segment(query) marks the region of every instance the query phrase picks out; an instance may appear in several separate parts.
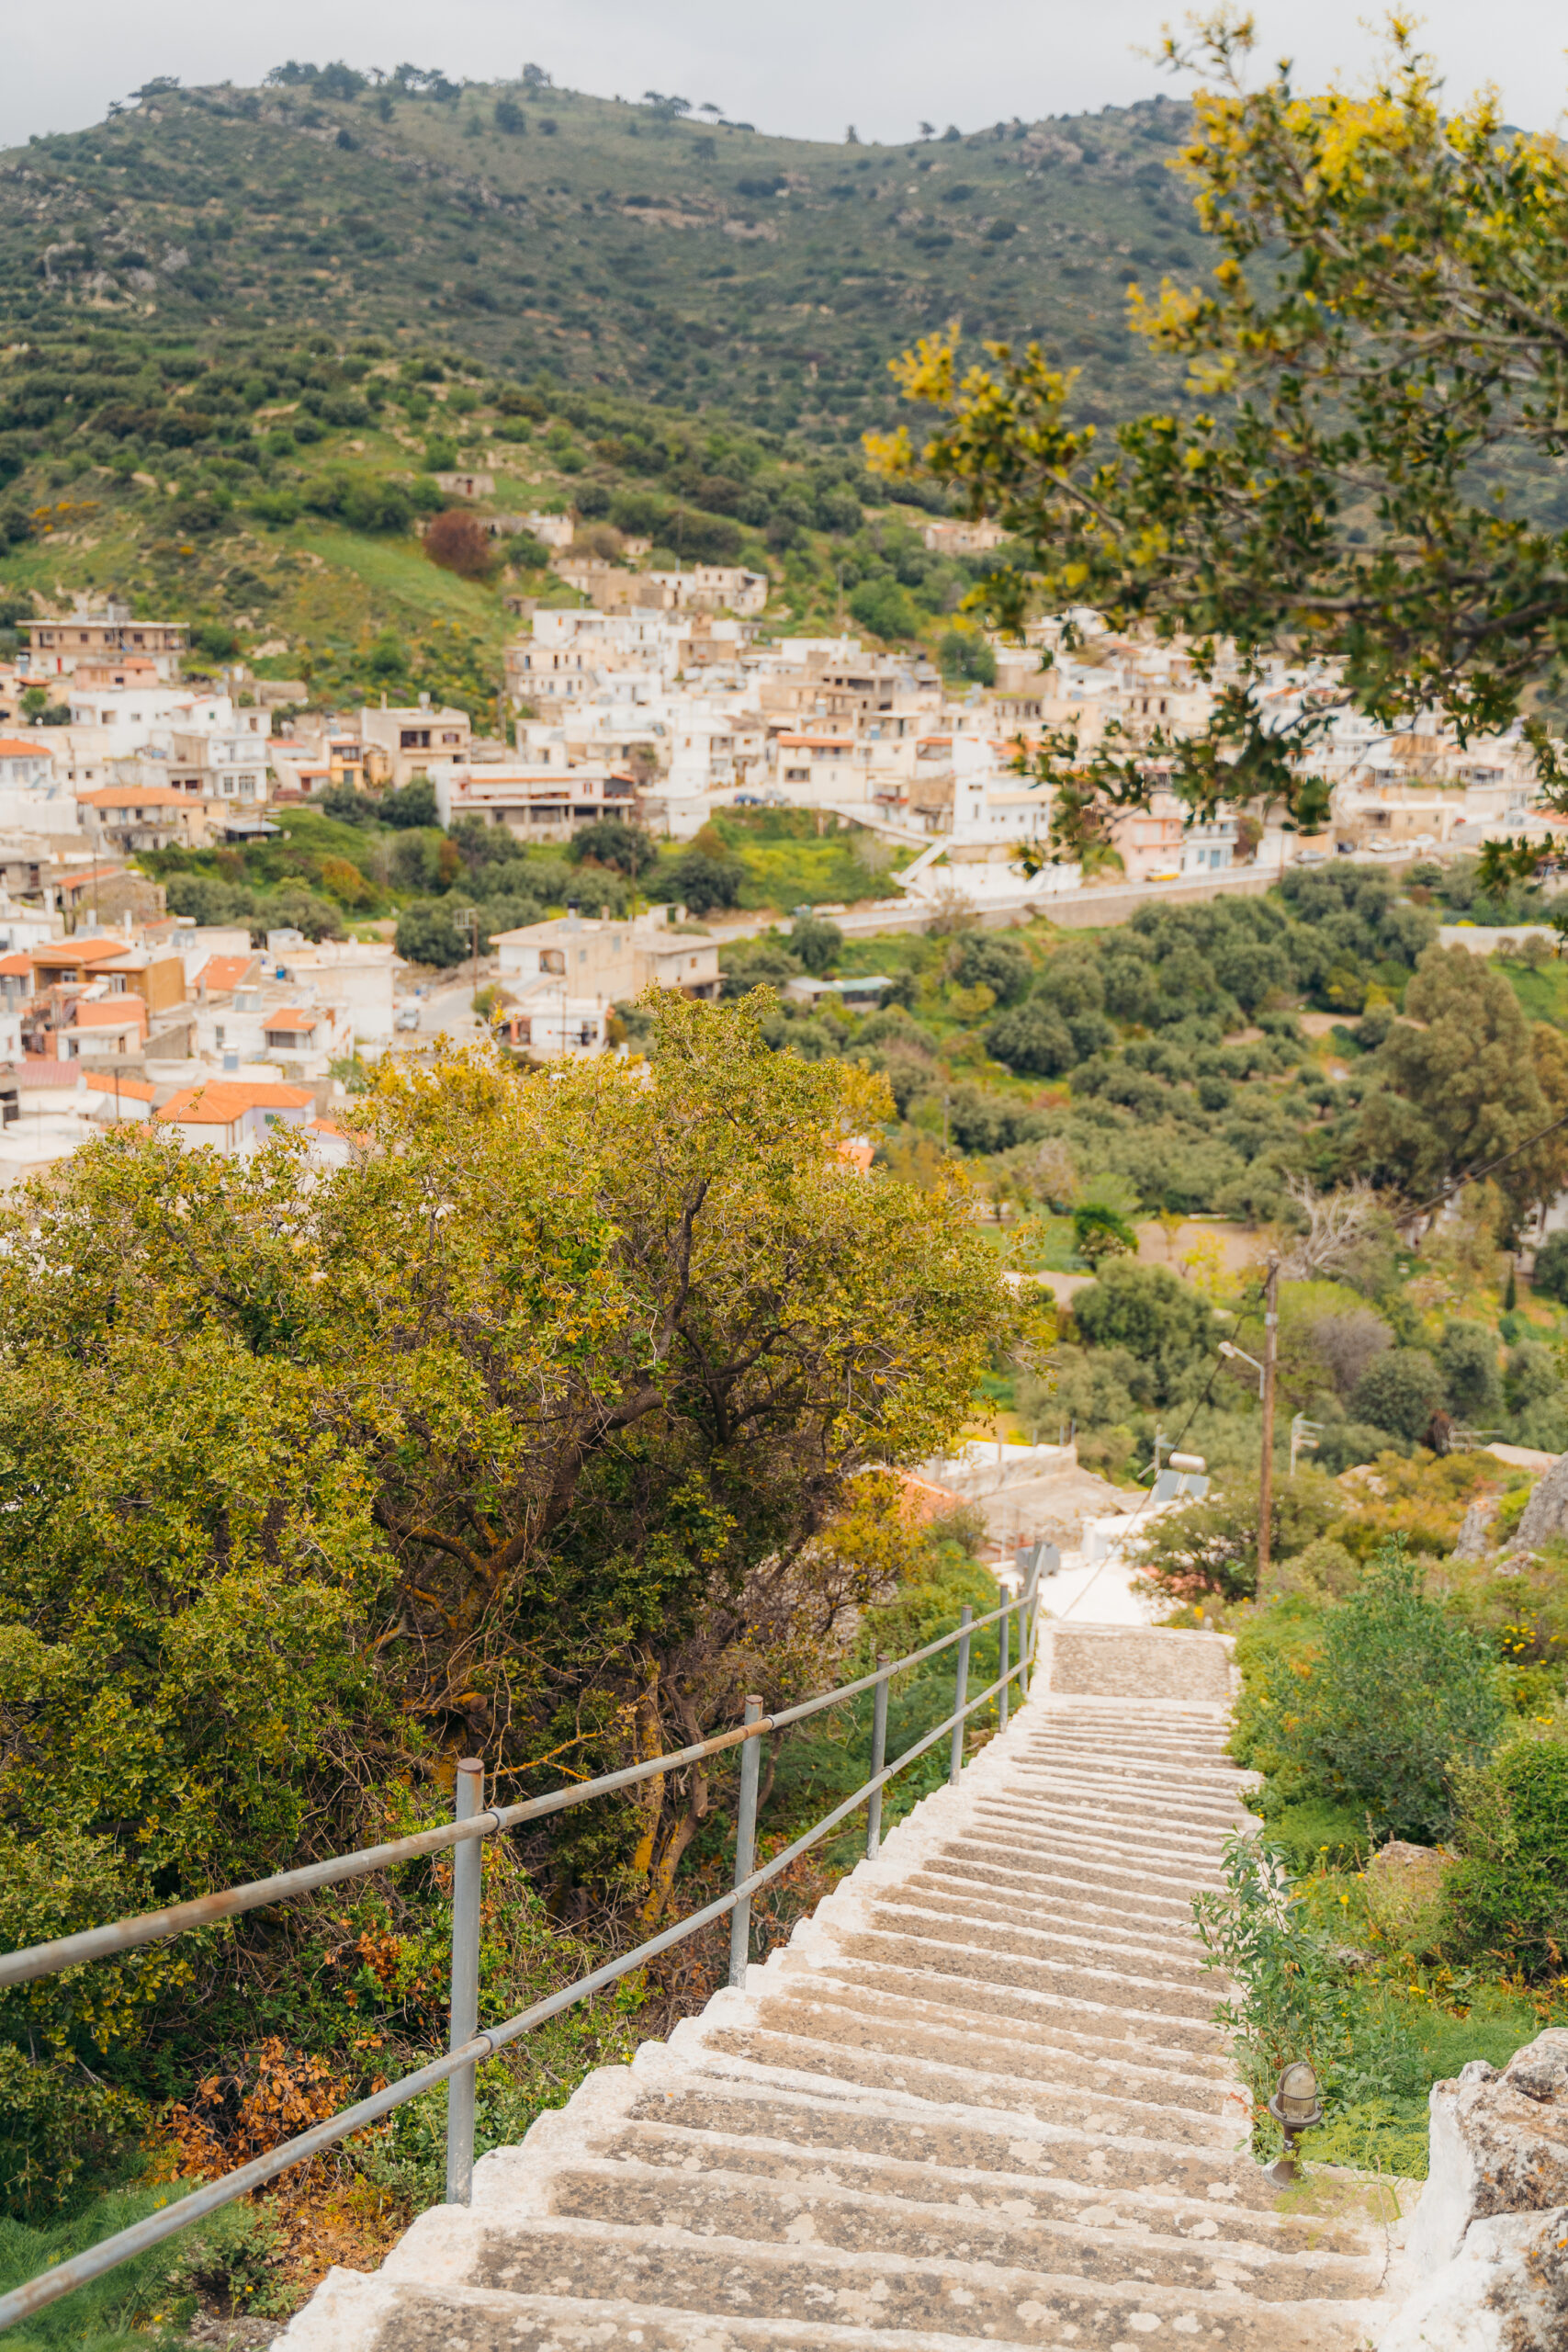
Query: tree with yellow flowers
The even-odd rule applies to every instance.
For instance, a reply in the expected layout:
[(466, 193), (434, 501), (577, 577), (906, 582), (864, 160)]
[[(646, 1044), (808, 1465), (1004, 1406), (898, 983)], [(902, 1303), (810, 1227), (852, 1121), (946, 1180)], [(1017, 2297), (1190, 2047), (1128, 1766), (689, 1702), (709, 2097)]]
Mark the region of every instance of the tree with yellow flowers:
[[(1568, 152), (1551, 135), (1505, 130), (1494, 96), (1450, 113), (1434, 69), (1403, 20), (1392, 20), (1386, 64), (1370, 93), (1299, 94), (1287, 63), (1252, 87), (1252, 20), (1226, 13), (1207, 20), (1190, 47), (1168, 42), (1170, 62), (1204, 71), (1191, 141), (1178, 161), (1219, 255), (1207, 287), (1129, 290), (1131, 329), (1185, 368), (1193, 402), (1118, 426), (1109, 446), (1074, 413), (1074, 374), (1053, 367), (1041, 348), (988, 345), (985, 362), (961, 368), (956, 330), (926, 340), (897, 366), (904, 393), (941, 415), (919, 447), (906, 430), (874, 442), (871, 460), (886, 474), (931, 474), (1016, 535), (1021, 560), (981, 592), (995, 620), (1015, 628), (1032, 600), (1184, 639), (1216, 687), (1213, 722), (1201, 736), (1084, 748), (1070, 732), (1048, 740), (1037, 773), (1058, 789), (1057, 851), (1080, 854), (1114, 808), (1145, 801), (1156, 760), (1197, 812), (1262, 797), (1300, 824), (1319, 820), (1327, 797), (1314, 755), (1335, 713), (1349, 705), (1393, 730), (1439, 705), (1462, 739), (1507, 727), (1561, 679), (1568, 651), (1568, 536), (1556, 514), (1556, 472), (1568, 450)], [(1280, 655), (1312, 673), (1298, 709), (1282, 724), (1258, 688)], [(1556, 805), (1568, 806), (1568, 775), (1538, 718), (1524, 716), (1540, 775)]]

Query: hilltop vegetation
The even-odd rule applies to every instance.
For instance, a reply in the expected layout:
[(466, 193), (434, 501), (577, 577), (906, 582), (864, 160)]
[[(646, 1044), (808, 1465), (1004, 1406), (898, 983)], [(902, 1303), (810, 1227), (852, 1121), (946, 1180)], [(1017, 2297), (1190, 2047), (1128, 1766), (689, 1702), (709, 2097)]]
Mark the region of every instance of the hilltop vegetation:
[(446, 502), (433, 477), (462, 466), (492, 473), (498, 510), (573, 512), (581, 542), (614, 560), (626, 537), (649, 542), (652, 562), (739, 561), (773, 576), (772, 627), (818, 632), (849, 622), (885, 644), (922, 645), (964, 676), (972, 646), (950, 617), (987, 567), (928, 552), (919, 526), (950, 502), (926, 482), (891, 488), (866, 474), (859, 437), (895, 411), (887, 363), (913, 338), (958, 316), (970, 335), (1041, 334), (1055, 358), (1081, 368), (1084, 413), (1117, 418), (1169, 391), (1167, 370), (1124, 328), (1128, 278), (1201, 273), (1205, 249), (1173, 163), (1188, 111), (1163, 99), (1085, 120), (1016, 121), (890, 148), (777, 141), (747, 127), (552, 89), (536, 72), (517, 86), (466, 87), (405, 69), (380, 88), (347, 69), (288, 66), (259, 91), (154, 85), (91, 130), (33, 141), (0, 162), (0, 622), (87, 590), (193, 617), (200, 653), (303, 678), (314, 700), (428, 692), (493, 725), (506, 591), (572, 602), (526, 535), (431, 561), (418, 537)]
[(851, 444), (890, 406), (886, 360), (913, 336), (960, 314), (973, 334), (1043, 334), (1056, 356), (1085, 368), (1087, 390), (1109, 415), (1128, 413), (1155, 379), (1121, 322), (1128, 277), (1199, 270), (1203, 252), (1184, 186), (1168, 169), (1189, 110), (1162, 98), (1093, 117), (1010, 122), (895, 147), (808, 142), (551, 87), (536, 71), (525, 84), (466, 86), (405, 70), (379, 88), (348, 69), (290, 66), (257, 90), (149, 85), (136, 104), (87, 130), (33, 141), (0, 161), (0, 299), (16, 334), (152, 322), (209, 350), (235, 330), (442, 339), (509, 375), (538, 372), (694, 411), (714, 404), (767, 429)]
[[(825, 630), (850, 616), (886, 640), (962, 655), (979, 641), (954, 629), (953, 615), (985, 567), (984, 559), (945, 557), (923, 547), (920, 509), (889, 503), (850, 453), (813, 453), (720, 422), (678, 423), (661, 411), (581, 391), (516, 386), (450, 351), (394, 356), (379, 337), (343, 350), (324, 335), (283, 349), (252, 346), (207, 360), (190, 349), (89, 331), (13, 350), (0, 370), (0, 621), (80, 590), (118, 595), (194, 622), (193, 673), (243, 653), (263, 675), (300, 677), (317, 702), (429, 694), (466, 707), (483, 728), (494, 725), (508, 593), (576, 605), (531, 531), (489, 541), (434, 478), (465, 465), (491, 471), (501, 513), (570, 513), (581, 544), (614, 560), (629, 535), (649, 545), (653, 563), (741, 562), (774, 579), (773, 627)], [(451, 515), (454, 526), (422, 544), (421, 530)]]

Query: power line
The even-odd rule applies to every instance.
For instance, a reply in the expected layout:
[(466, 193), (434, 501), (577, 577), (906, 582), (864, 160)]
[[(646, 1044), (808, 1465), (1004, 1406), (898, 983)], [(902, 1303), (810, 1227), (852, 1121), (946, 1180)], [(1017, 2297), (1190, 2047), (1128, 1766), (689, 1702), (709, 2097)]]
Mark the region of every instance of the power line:
[(1478, 1169), (1466, 1170), (1453, 1180), (1430, 1200), (1417, 1206), (1411, 1215), (1423, 1216), (1469, 1182), (1479, 1181), (1562, 1127), (1568, 1125), (1568, 1113), (1564, 1113), (1546, 1126)]

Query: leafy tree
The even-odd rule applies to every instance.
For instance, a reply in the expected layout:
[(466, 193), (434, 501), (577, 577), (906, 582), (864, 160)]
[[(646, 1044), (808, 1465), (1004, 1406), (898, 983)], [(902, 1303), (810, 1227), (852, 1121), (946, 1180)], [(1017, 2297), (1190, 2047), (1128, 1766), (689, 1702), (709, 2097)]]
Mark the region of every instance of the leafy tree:
[(789, 936), (789, 949), (807, 972), (818, 977), (825, 976), (840, 959), (844, 944), (844, 934), (832, 921), (813, 916), (802, 916), (795, 919)]
[(1136, 1254), (1138, 1236), (1125, 1217), (1111, 1208), (1087, 1203), (1073, 1209), (1074, 1249), (1077, 1254), (1097, 1269), (1108, 1258)]
[(1435, 1359), (1424, 1350), (1398, 1347), (1376, 1356), (1357, 1383), (1348, 1401), (1352, 1419), (1392, 1431), (1410, 1443), (1419, 1440), (1444, 1398), (1445, 1384)]
[(1556, 1231), (1549, 1236), (1536, 1253), (1530, 1287), (1539, 1295), (1568, 1305), (1568, 1231)]
[(1035, 996), (995, 1021), (985, 1033), (986, 1050), (996, 1059), (1006, 1064), (1016, 1072), (1051, 1078), (1073, 1068), (1080, 1058), (1070, 1028), (1046, 1001)]
[(1497, 1368), (1497, 1346), (1494, 1333), (1484, 1325), (1458, 1319), (1446, 1325), (1438, 1343), (1437, 1359), (1450, 1411), (1459, 1419), (1477, 1428), (1497, 1425), (1503, 1408), (1503, 1389)]
[(657, 845), (644, 826), (615, 817), (604, 817), (580, 828), (568, 846), (568, 857), (576, 864), (587, 860), (613, 868), (634, 880), (658, 860)]
[(888, 642), (905, 642), (918, 633), (918, 619), (908, 593), (894, 576), (883, 575), (862, 582), (850, 593), (848, 607), (854, 619), (873, 635)]
[(739, 859), (731, 855), (713, 857), (694, 846), (663, 870), (659, 878), (659, 896), (673, 903), (684, 903), (693, 914), (699, 916), (718, 909), (737, 905), (746, 872)]
[[(584, 1770), (702, 1736), (758, 1688), (775, 1704), (821, 1670), (823, 1634), (876, 1588), (828, 1532), (848, 1507), (895, 1528), (897, 1492), (873, 1466), (914, 1463), (951, 1440), (1016, 1311), (962, 1193), (855, 1175), (833, 1139), (886, 1114), (881, 1086), (858, 1069), (769, 1053), (753, 1011), (662, 997), (649, 1083), (604, 1060), (567, 1067), (547, 1083), (468, 1057), (428, 1070), (389, 1066), (354, 1108), (360, 1149), (344, 1169), (315, 1170), (288, 1129), (246, 1160), (188, 1148), (156, 1125), (122, 1128), (73, 1157), (66, 1179), (6, 1210), (0, 1242), (0, 1434), (12, 1507), (0, 1515), (0, 1679), (5, 1822), (47, 1878), (53, 1917), (232, 1881), (373, 1827), (461, 1741), (520, 1786), (564, 1745)], [(576, 1822), (557, 1847), (556, 1875), (569, 1883), (574, 1835), (592, 1871), (656, 1914), (708, 1803), (702, 1775)], [(89, 2046), (100, 1991), (70, 1982), (65, 2032)], [(26, 2047), (26, 1996), (0, 2021)], [(101, 2013), (110, 2041), (134, 2021)]]
[(478, 519), (467, 509), (450, 508), (432, 517), (423, 534), (423, 545), (429, 560), (470, 581), (489, 580), (500, 567), (501, 558), (495, 544)]
[(953, 682), (973, 682), (994, 687), (997, 678), (997, 666), (995, 654), (987, 639), (973, 630), (950, 629), (943, 634), (938, 644), (938, 657), (944, 677)]
[(992, 933), (979, 931), (964, 933), (958, 944), (954, 973), (962, 987), (987, 986), (999, 1005), (1010, 1005), (1027, 996), (1033, 981), (1035, 967), (1026, 949), (1018, 942)]
[(445, 903), (426, 901), (406, 908), (398, 918), (395, 938), (396, 954), (411, 962), (446, 969), (458, 966), (471, 952), (469, 933), (457, 928), (449, 908)]
[(200, 927), (213, 927), (250, 921), (255, 904), (252, 891), (207, 874), (175, 874), (170, 876), (165, 887), (167, 907), (170, 914), (190, 918)]
[(1203, 1299), (1168, 1268), (1142, 1264), (1133, 1258), (1117, 1257), (1101, 1265), (1095, 1283), (1074, 1295), (1072, 1317), (1081, 1338), (1093, 1348), (1122, 1348), (1155, 1374), (1155, 1403), (1167, 1407), (1190, 1382), (1195, 1370), (1213, 1359), (1219, 1331)]
[(1294, 1800), (1315, 1796), (1371, 1814), (1374, 1833), (1434, 1845), (1449, 1834), (1454, 1819), (1456, 1773), (1485, 1759), (1504, 1716), (1484, 1643), (1423, 1591), (1421, 1576), (1395, 1544), (1385, 1547), (1362, 1586), (1326, 1615), (1320, 1652), (1304, 1673), (1281, 1668), (1247, 1712), (1235, 1747), (1239, 1758), (1272, 1775), (1280, 1795)]
[(1544, 1727), (1518, 1727), (1490, 1762), (1459, 1774), (1460, 1815), (1456, 1834), (1461, 1858), (1447, 1877), (1445, 1889), (1462, 1939), (1475, 1955), (1502, 1959), (1505, 1968), (1543, 1980), (1560, 1973), (1562, 1951), (1568, 1947), (1568, 1744), (1560, 1726)]
[(768, 938), (756, 942), (748, 942), (726, 957), (722, 965), (721, 997), (727, 1001), (743, 996), (758, 986), (781, 987), (785, 980), (797, 976), (801, 968), (795, 957), (776, 939)]
[[(1541, 1082), (1565, 1087), (1560, 1043), (1544, 1023), (1531, 1029), (1506, 977), (1461, 948), (1449, 949), (1428, 948), (1406, 993), (1405, 1011), (1425, 1026), (1393, 1025), (1376, 1057), (1379, 1087), (1367, 1099), (1358, 1137), (1362, 1153), (1382, 1176), (1417, 1201), (1435, 1196), (1452, 1177), (1499, 1159), (1549, 1123), (1553, 1112)], [(1568, 1154), (1561, 1133), (1496, 1170), (1495, 1180), (1515, 1218), (1561, 1188), (1568, 1170)]]
[[(1102, 1012), (1109, 1007), (1108, 989), (1115, 984), (1111, 977), (1117, 963), (1126, 961), (1126, 956), (1116, 953), (1107, 959), (1103, 971), (1100, 963), (1086, 954), (1055, 954), (1035, 984), (1035, 993), (1066, 1017)], [(1141, 967), (1141, 941), (1132, 951)]]
[[(1029, 566), (990, 575), (989, 609), (1014, 624), (1033, 592), (1056, 609), (1089, 604), (1117, 628), (1143, 622), (1191, 638), (1204, 664), (1226, 639), (1241, 650), (1241, 674), (1222, 686), (1207, 733), (1088, 748), (1068, 729), (1048, 740), (1041, 767), (1062, 783), (1061, 842), (1100, 839), (1108, 808), (1147, 802), (1153, 752), (1195, 808), (1265, 795), (1309, 820), (1326, 806), (1314, 750), (1333, 716), (1330, 695), (1284, 729), (1258, 691), (1271, 650), (1333, 663), (1340, 698), (1393, 728), (1438, 703), (1469, 733), (1506, 727), (1568, 653), (1568, 537), (1550, 503), (1568, 391), (1568, 346), (1552, 326), (1568, 284), (1568, 163), (1553, 139), (1505, 127), (1493, 95), (1456, 110), (1402, 21), (1374, 92), (1302, 96), (1283, 65), (1260, 87), (1247, 86), (1253, 20), (1225, 12), (1201, 26), (1194, 55), (1168, 54), (1206, 73), (1183, 163), (1220, 262), (1207, 286), (1134, 300), (1134, 329), (1202, 384), (1200, 401), (1123, 423), (1107, 449), (1074, 405), (1072, 375), (1051, 366), (1040, 346), (989, 345), (990, 366), (960, 370), (953, 334), (928, 338), (902, 365), (905, 395), (944, 413), (919, 458), (905, 433), (874, 443), (873, 463), (897, 479), (926, 470), (1020, 537)], [(1523, 721), (1552, 794), (1568, 796), (1542, 716)]]
[(434, 786), (426, 775), (416, 775), (403, 786), (382, 797), (377, 808), (382, 822), (400, 830), (434, 828), (439, 822), (439, 813)]

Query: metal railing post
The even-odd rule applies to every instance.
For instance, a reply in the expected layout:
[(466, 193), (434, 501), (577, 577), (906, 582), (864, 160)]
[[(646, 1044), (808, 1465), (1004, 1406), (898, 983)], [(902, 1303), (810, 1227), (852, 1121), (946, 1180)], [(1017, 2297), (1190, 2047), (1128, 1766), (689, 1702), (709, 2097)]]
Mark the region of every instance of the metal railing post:
[(971, 1605), (964, 1604), (961, 1611), (960, 1624), (963, 1630), (957, 1647), (957, 1660), (955, 1682), (955, 1710), (959, 1717), (953, 1730), (950, 1769), (950, 1786), (958, 1785), (962, 1770), (964, 1736), (964, 1710), (966, 1704), (970, 1646), (969, 1628), (973, 1615)]
[[(758, 1736), (745, 1742), (740, 1750), (739, 1790), (735, 1853), (734, 1884), (739, 1887), (754, 1870), (755, 1834), (761, 1739)], [(730, 1920), (729, 1984), (738, 1988), (743, 1984), (749, 1955), (750, 1901), (749, 1897), (734, 1905)], [(743, 1721), (749, 1724), (759, 1721), (764, 1709), (761, 1697), (752, 1694), (745, 1698)]]
[[(448, 2089), (446, 2197), (457, 2205), (471, 2201), (478, 2064), (682, 1941), (730, 1916), (732, 1982), (744, 1978), (749, 1946), (750, 1900), (737, 1900), (739, 1887), (776, 1883), (799, 1857), (865, 1807), (871, 1852), (880, 1848), (881, 1794), (864, 1782), (758, 1869), (754, 1866), (761, 1738), (871, 1691), (874, 1695), (874, 1779), (906, 1770), (952, 1734), (951, 1781), (956, 1785), (963, 1767), (964, 1723), (972, 1707), (968, 1689), (973, 1634), (1010, 1615), (1012, 1604), (983, 1613), (977, 1625), (968, 1606), (953, 1629), (897, 1661), (879, 1655), (874, 1671), (767, 1716), (756, 1696), (746, 1699), (745, 1721), (687, 1747), (509, 1804), (485, 1806), (483, 1762), (465, 1758), (455, 1766), (453, 1820), (375, 1847), (322, 1859), (261, 1879), (0, 1955), (0, 1989), (25, 1984), (420, 1858), (454, 1852), (449, 2051), (227, 2175), (0, 2294), (0, 2334), (217, 2211), (429, 2092)], [(478, 2030), (483, 1839), (684, 1768), (739, 1746), (741, 1751), (735, 1889), (502, 2023)], [(956, 1706), (888, 1766), (886, 1757), (890, 1678), (950, 1651), (957, 1654)], [(1019, 1659), (1034, 1656), (1041, 1610), (1039, 1568), (1032, 1578)]]
[[(477, 2033), (483, 1838), (476, 1838), (455, 1849), (453, 1859), (453, 1914), (448, 2050), (457, 2050)], [(447, 2081), (446, 2202), (466, 2207), (471, 2200), (475, 2128), (476, 2065), (469, 2064)], [(462, 1758), (457, 1762), (454, 1789), (454, 1818), (464, 1821), (483, 1810), (483, 1760)]]
[(998, 1627), (998, 1733), (1005, 1731), (1009, 1723), (1010, 1699), (1010, 1609), (1004, 1607)]
[[(870, 1777), (875, 1781), (885, 1767), (888, 1701), (888, 1676), (884, 1672), (874, 1687), (871, 1769)], [(878, 1788), (874, 1790), (868, 1801), (866, 1859), (877, 1860), (880, 1845), (883, 1791)], [(876, 1665), (879, 1670), (888, 1666), (886, 1654), (877, 1653)]]

